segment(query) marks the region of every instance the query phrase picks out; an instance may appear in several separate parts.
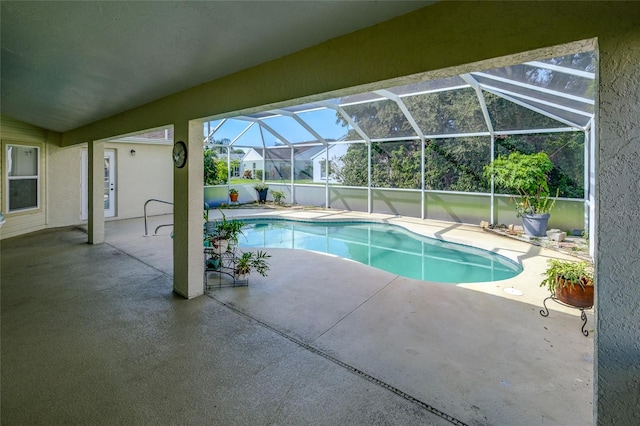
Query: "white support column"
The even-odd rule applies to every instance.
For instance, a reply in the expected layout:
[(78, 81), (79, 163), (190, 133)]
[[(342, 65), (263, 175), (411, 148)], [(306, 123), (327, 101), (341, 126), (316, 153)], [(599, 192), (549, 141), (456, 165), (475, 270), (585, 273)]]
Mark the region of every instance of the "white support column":
[(426, 141), (423, 135), (421, 138), (421, 219), (424, 220), (426, 219), (425, 202), (426, 197), (425, 190), (425, 171), (426, 173), (425, 166), (426, 161), (425, 154), (425, 147)]
[(203, 171), (204, 163), (202, 128), (200, 123), (194, 121), (187, 123), (176, 123), (174, 127), (174, 141), (184, 141), (187, 146), (187, 158), (186, 165), (182, 168), (174, 168), (174, 230), (173, 249), (174, 275), (173, 288), (174, 292), (188, 299), (202, 295), (204, 291), (203, 282), (204, 267), (203, 252), (203, 223), (204, 197), (203, 193), (204, 183)]
[(372, 142), (369, 141), (367, 144), (368, 159), (367, 172), (368, 179), (367, 194), (368, 214), (372, 213), (373, 208), (372, 191), (372, 145), (371, 147)]
[(588, 159), (588, 179), (585, 186), (588, 191), (587, 195), (588, 197), (588, 213), (587, 211), (588, 218), (587, 222), (589, 227), (586, 230), (589, 237), (589, 253), (592, 258), (595, 258), (595, 240), (593, 237), (595, 234), (596, 212), (595, 208), (596, 204), (596, 169), (595, 150), (596, 130), (593, 121), (588, 132), (588, 141), (589, 147), (587, 159)]
[(329, 157), (329, 145), (326, 145), (325, 148), (325, 208), (330, 208), (329, 197), (330, 197), (329, 190), (329, 162), (330, 164)]
[(88, 144), (88, 244), (102, 244), (105, 240), (104, 199), (104, 141), (94, 141)]
[(294, 203), (295, 197), (295, 153), (294, 148), (295, 147), (291, 146), (291, 151), (290, 155), (291, 163), (290, 174), (291, 172), (290, 179), (290, 186), (291, 198), (291, 202)]
[[(490, 216), (491, 224), (498, 224), (497, 215), (495, 209), (495, 180), (493, 174), (490, 181)], [(495, 158), (495, 136), (492, 131), (490, 142), (490, 162), (493, 162)]]

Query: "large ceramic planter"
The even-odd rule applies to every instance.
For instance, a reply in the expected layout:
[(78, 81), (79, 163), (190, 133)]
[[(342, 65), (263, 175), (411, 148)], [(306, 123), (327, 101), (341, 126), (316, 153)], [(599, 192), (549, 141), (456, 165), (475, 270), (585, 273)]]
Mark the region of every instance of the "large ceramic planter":
[(523, 214), (522, 217), (523, 228), (525, 233), (530, 236), (538, 236), (538, 237), (546, 235), (547, 226), (550, 215), (549, 212), (545, 214)]
[(571, 306), (579, 308), (589, 308), (593, 306), (594, 302), (594, 286), (589, 283), (583, 283), (583, 286), (576, 284), (573, 285), (564, 283), (564, 278), (560, 277), (556, 277), (555, 297), (560, 301)]
[(268, 192), (268, 187), (267, 189), (259, 190), (257, 190), (260, 204), (261, 203), (265, 203), (266, 201), (267, 196)]

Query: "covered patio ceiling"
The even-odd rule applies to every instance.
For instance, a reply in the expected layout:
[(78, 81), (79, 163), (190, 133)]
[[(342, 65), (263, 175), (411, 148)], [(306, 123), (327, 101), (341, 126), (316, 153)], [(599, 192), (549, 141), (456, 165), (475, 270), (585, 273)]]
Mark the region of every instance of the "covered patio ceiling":
[[(442, 79), (425, 81), (311, 103), (209, 121), (204, 125), (205, 145), (226, 145), (238, 148), (263, 148), (293, 146), (328, 145), (332, 143), (377, 142), (479, 136), (492, 136), (519, 133), (537, 133), (575, 131), (586, 131), (592, 124), (594, 115), (595, 73), (596, 66), (593, 52), (584, 52), (571, 55), (464, 74)], [(385, 109), (385, 116), (394, 120), (386, 124), (388, 131), (380, 133), (380, 128), (374, 129), (361, 116), (363, 109), (373, 114)], [(487, 106), (490, 100), (503, 106), (501, 115), (520, 117), (528, 114), (529, 119), (509, 120), (502, 117), (498, 120), (496, 109)], [(475, 100), (466, 109), (467, 115), (459, 115), (459, 109), (452, 105), (458, 99)], [(423, 109), (424, 101), (439, 104), (437, 113)], [(455, 91), (455, 97), (439, 98), (445, 93)]]

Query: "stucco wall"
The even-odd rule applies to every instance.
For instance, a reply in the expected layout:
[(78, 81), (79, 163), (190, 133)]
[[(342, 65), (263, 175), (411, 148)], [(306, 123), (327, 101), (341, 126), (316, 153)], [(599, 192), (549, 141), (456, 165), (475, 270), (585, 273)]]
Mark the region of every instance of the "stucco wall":
[[(105, 149), (114, 149), (116, 153), (117, 180), (116, 211), (117, 217), (121, 219), (125, 218), (142, 217), (144, 204), (146, 200), (153, 198), (173, 202), (173, 165), (171, 157), (172, 145), (110, 143), (105, 143)], [(164, 214), (173, 212), (172, 207), (166, 204), (150, 203), (148, 207), (148, 214)], [(132, 149), (136, 150), (134, 155), (130, 154)]]
[(47, 227), (57, 227), (81, 224), (81, 156), (82, 146), (62, 148), (54, 144), (49, 144), (47, 148), (48, 154), (48, 162), (47, 177), (48, 184)]
[(640, 76), (640, 26), (634, 30), (600, 40), (600, 66), (598, 126), (599, 130), (598, 149), (599, 160), (597, 200), (596, 243), (596, 301), (597, 311), (596, 358), (597, 424), (608, 425), (640, 425), (640, 227)]

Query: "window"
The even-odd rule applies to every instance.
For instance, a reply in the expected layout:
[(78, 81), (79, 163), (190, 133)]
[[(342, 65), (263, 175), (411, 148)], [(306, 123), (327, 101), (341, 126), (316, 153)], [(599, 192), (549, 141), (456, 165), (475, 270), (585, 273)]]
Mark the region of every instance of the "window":
[(7, 182), (7, 202), (8, 212), (39, 208), (40, 192), (40, 178), (39, 173), (40, 169), (39, 152), (39, 148), (33, 146), (7, 145), (6, 158)]

